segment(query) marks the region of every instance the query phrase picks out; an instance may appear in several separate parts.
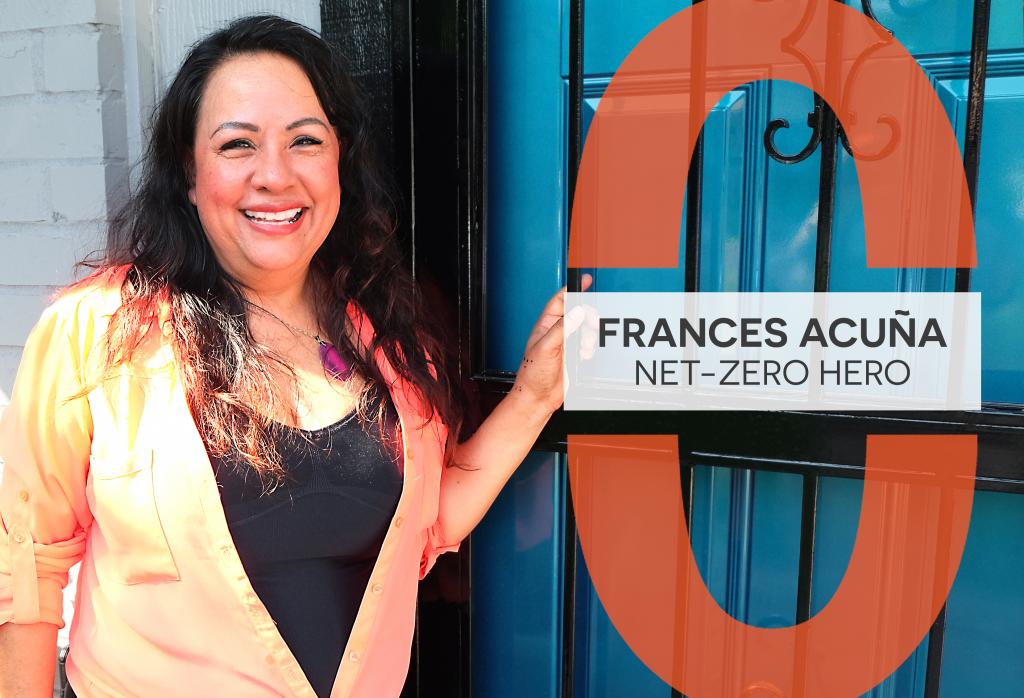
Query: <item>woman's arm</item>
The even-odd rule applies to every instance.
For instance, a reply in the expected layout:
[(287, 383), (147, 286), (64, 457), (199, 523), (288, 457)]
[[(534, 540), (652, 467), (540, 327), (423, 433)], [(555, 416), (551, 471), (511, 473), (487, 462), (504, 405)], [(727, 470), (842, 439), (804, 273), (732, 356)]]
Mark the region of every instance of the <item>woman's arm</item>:
[(4, 698), (50, 698), (53, 693), (56, 663), (57, 627), (50, 623), (41, 622), (33, 624), (21, 625), (9, 623), (0, 626), (0, 695)]
[(473, 469), (469, 470), (458, 467), (451, 467), (442, 480), (438, 519), (443, 539), (451, 542), (462, 541), (481, 520), (505, 484), (532, 448), (538, 436), (552, 413), (531, 396), (515, 388), (500, 402), (471, 438), (456, 447), (455, 462)]
[(79, 338), (92, 335), (77, 297), (65, 296), (45, 311), (27, 339), (9, 403), (0, 419), (0, 696), (52, 696), (57, 630), (64, 623), (62, 590), (68, 582), (68, 570), (83, 557), (90, 514), (85, 490), (92, 434), (92, 417), (81, 379), (84, 355)]
[[(446, 542), (462, 541), (481, 520), (507, 481), (529, 452), (550, 417), (563, 402), (563, 323), (570, 335), (584, 322), (582, 307), (564, 315), (565, 286), (549, 300), (528, 339), (523, 360), (512, 389), (481, 425), (471, 438), (457, 446), (454, 457), (456, 464), (469, 468), (452, 467), (446, 472), (441, 484), (438, 521), (441, 537)], [(593, 350), (592, 337), (586, 334), (581, 341), (581, 355), (587, 359)], [(591, 275), (584, 275), (582, 286), (584, 290), (591, 285)]]

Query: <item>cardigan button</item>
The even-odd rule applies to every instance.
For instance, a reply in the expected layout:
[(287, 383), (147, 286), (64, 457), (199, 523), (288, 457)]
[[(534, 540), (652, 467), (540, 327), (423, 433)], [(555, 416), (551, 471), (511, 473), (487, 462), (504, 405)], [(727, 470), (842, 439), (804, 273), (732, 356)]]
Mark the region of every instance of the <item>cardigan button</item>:
[(26, 540), (26, 536), (19, 531), (14, 532), (12, 537), (14, 542), (19, 545), (24, 544)]
[(354, 651), (350, 653), (349, 657), (350, 661), (354, 662), (358, 662), (360, 658), (360, 654), (358, 651)]
[(395, 527), (399, 528), (402, 526), (404, 519), (402, 516), (397, 516), (394, 523)]
[(372, 592), (376, 594), (381, 594), (384, 588), (382, 584), (378, 583), (377, 583), (372, 586)]
[(21, 502), (28, 502), (30, 497), (28, 490), (21, 490), (18, 495)]

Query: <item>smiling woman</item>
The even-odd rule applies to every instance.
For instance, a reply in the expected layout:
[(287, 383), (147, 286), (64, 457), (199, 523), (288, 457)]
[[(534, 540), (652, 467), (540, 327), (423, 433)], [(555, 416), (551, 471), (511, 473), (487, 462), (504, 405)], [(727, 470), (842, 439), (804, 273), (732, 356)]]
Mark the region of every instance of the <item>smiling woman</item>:
[(431, 322), (396, 241), (390, 200), (370, 147), (371, 121), (343, 61), (314, 32), (276, 16), (238, 20), (194, 45), (156, 111), (140, 186), (110, 225), (108, 244), (89, 278), (68, 288), (42, 315), (27, 343), (9, 406), (0, 422), (0, 537), (0, 695), (41, 695), (51, 683), (55, 632), (61, 624), (61, 592), (73, 564), (82, 561), (67, 669), (78, 696), (397, 696), (403, 687), (413, 631), (417, 582), (479, 522), (563, 398), (563, 291), (552, 297), (530, 335), (513, 389), (467, 441), (457, 443), (462, 417), (457, 371)]

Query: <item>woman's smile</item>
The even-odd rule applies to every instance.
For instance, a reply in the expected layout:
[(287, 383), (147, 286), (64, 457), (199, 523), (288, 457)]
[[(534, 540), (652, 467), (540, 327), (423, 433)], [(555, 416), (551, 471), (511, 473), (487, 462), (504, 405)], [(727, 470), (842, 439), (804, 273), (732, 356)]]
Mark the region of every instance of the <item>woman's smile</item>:
[(241, 209), (241, 213), (252, 228), (260, 232), (272, 235), (286, 235), (298, 230), (305, 216), (308, 207), (298, 206), (286, 207), (288, 208), (272, 207), (258, 207)]

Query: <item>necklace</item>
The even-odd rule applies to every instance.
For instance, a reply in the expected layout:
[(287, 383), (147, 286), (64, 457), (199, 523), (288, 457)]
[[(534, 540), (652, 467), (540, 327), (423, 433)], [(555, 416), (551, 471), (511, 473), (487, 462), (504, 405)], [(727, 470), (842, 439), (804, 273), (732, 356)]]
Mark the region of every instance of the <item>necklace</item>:
[(325, 370), (333, 377), (342, 381), (347, 381), (352, 375), (354, 371), (352, 364), (344, 357), (337, 347), (323, 339), (319, 334), (314, 334), (295, 326), (263, 307), (246, 299), (243, 299), (246, 304), (261, 311), (282, 324), (293, 332), (304, 336), (317, 342), (320, 361)]
[(261, 311), (282, 324), (292, 331), (314, 340), (321, 346), (328, 343), (321, 338), (319, 334), (315, 335), (292, 324), (263, 307), (244, 298), (244, 302), (248, 305)]

